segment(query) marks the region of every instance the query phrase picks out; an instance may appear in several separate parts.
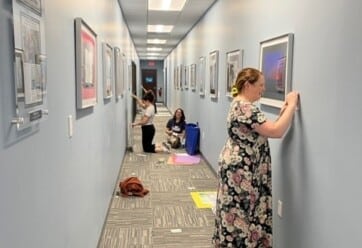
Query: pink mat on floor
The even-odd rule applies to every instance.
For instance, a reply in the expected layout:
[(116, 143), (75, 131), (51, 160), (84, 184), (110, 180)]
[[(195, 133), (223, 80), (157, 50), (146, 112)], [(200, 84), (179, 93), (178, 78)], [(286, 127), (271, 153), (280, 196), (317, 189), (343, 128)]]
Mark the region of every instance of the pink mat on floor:
[(179, 165), (186, 165), (199, 164), (201, 160), (200, 156), (199, 155), (195, 155), (193, 156), (186, 153), (177, 153), (171, 155), (168, 160), (168, 164)]

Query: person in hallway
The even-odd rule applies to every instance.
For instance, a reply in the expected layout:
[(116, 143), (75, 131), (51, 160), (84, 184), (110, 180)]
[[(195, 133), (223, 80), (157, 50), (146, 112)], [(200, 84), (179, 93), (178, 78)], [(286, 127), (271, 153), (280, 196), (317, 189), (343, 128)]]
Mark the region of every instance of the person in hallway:
[(153, 102), (155, 97), (150, 93), (146, 93), (141, 100), (136, 95), (132, 94), (132, 97), (136, 99), (137, 103), (139, 103), (143, 109), (143, 113), (140, 120), (132, 123), (132, 127), (141, 126), (142, 130), (142, 143), (143, 151), (149, 153), (165, 152), (169, 152), (169, 148), (159, 144), (154, 144), (152, 143), (155, 133), (155, 128), (153, 124), (153, 120), (155, 113)]
[(136, 95), (132, 93), (131, 94), (131, 95), (136, 101), (139, 106), (144, 110), (146, 107), (146, 105), (143, 99), (141, 99)]
[(265, 82), (263, 74), (258, 69), (246, 68), (239, 72), (235, 81), (235, 86), (238, 92), (231, 103), (227, 117), (227, 125), (228, 137), (219, 157), (218, 176), (218, 185), (216, 205), (215, 230), (212, 243), (218, 248), (223, 247), (254, 248), (272, 248), (272, 202), (271, 161), (268, 138), (281, 138), (289, 127), (297, 107), (299, 96), (298, 92), (291, 92), (287, 94), (285, 103), (281, 110), (278, 118), (274, 121), (268, 120), (254, 103), (259, 100), (265, 89)]
[(148, 89), (148, 91), (146, 88), (142, 87), (144, 94), (145, 94), (149, 93), (153, 95), (154, 99), (153, 104), (155, 109), (155, 113), (157, 113), (157, 111), (156, 98), (154, 93), (152, 89)]
[[(143, 102), (142, 99), (138, 98), (135, 94), (131, 93), (131, 96), (136, 100), (138, 105), (142, 108), (143, 108), (144, 110), (145, 106)], [(152, 94), (154, 99), (156, 99), (155, 98), (154, 92), (150, 89), (148, 90), (143, 87), (142, 86), (143, 92), (144, 95), (148, 93), (148, 94)], [(155, 113), (157, 113), (157, 109), (156, 105), (155, 100), (153, 102), (153, 104), (155, 109)]]
[(172, 118), (168, 120), (167, 124), (166, 125), (166, 130), (165, 132), (167, 136), (167, 142), (172, 145), (170, 146), (173, 148), (179, 148), (183, 143), (184, 145), (185, 134), (186, 124), (184, 111), (180, 108), (179, 108), (177, 109), (176, 109)]

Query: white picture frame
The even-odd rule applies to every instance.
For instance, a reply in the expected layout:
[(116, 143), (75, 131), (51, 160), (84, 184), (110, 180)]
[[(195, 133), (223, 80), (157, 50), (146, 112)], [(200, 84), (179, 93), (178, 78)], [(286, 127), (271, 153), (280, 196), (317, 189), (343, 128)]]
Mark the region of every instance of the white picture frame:
[(231, 97), (232, 97), (231, 92), (231, 90), (235, 82), (236, 77), (239, 71), (242, 69), (243, 65), (242, 59), (243, 55), (243, 50), (239, 49), (231, 51), (230, 51), (226, 53), (226, 83), (225, 87), (226, 91), (226, 96)]
[(108, 99), (112, 97), (113, 95), (114, 75), (114, 64), (113, 47), (107, 43), (103, 42), (105, 43), (102, 43), (102, 56), (103, 62), (102, 66), (103, 78), (103, 97), (104, 99)]
[(83, 19), (78, 17), (74, 19), (75, 31), (75, 47), (76, 73), (76, 82), (77, 98), (76, 100), (78, 109), (83, 109), (95, 106), (97, 103), (97, 63), (98, 65), (97, 56), (97, 46), (97, 34), (93, 30)]
[(196, 89), (196, 80), (197, 74), (196, 76), (197, 69), (196, 64), (191, 64), (190, 67), (190, 89), (193, 91), (197, 90)]
[(199, 71), (198, 76), (199, 94), (201, 96), (205, 96), (205, 76), (206, 70), (205, 72), (206, 66), (206, 57), (202, 56), (199, 59)]
[(210, 52), (209, 57), (209, 89), (210, 97), (214, 99), (218, 97), (218, 75), (219, 55), (219, 51), (217, 50)]

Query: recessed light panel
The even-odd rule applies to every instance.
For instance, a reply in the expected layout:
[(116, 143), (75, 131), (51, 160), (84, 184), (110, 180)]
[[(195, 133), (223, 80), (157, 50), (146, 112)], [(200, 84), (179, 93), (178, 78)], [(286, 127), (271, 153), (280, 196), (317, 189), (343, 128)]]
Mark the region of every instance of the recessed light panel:
[(183, 8), (185, 4), (186, 0), (149, 0), (148, 3), (148, 8), (149, 10), (162, 11), (181, 11)]
[(150, 25), (146, 26), (148, 27), (148, 32), (163, 33), (167, 33), (171, 32), (174, 26), (172, 25)]
[(147, 51), (162, 51), (162, 48), (160, 47), (149, 47), (148, 46)]
[(165, 44), (166, 42), (166, 40), (160, 39), (147, 39), (147, 43), (150, 44)]

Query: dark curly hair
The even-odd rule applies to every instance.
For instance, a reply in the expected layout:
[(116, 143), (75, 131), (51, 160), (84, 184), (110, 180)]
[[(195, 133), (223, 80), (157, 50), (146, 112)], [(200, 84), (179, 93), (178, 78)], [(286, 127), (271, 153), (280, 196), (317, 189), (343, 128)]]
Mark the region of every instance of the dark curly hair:
[(174, 121), (176, 121), (176, 112), (179, 111), (181, 112), (181, 115), (180, 122), (184, 122), (185, 121), (185, 117), (183, 109), (179, 108), (175, 110), (173, 117)]

